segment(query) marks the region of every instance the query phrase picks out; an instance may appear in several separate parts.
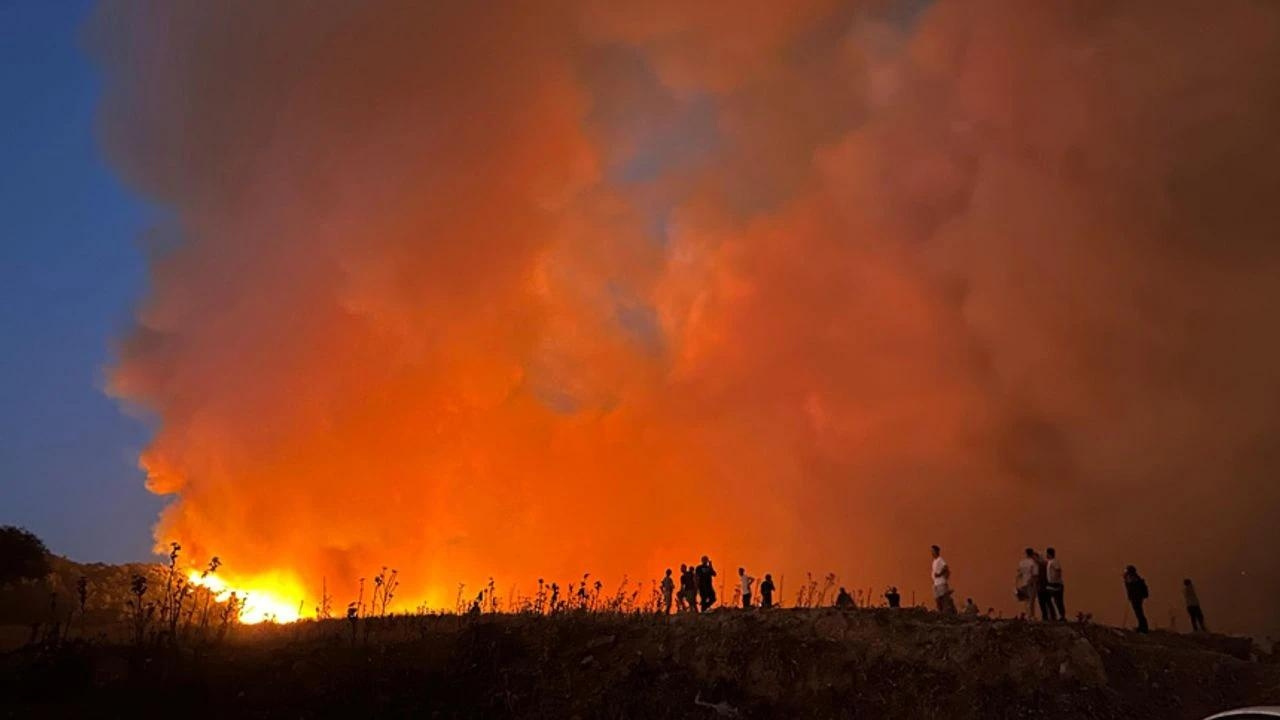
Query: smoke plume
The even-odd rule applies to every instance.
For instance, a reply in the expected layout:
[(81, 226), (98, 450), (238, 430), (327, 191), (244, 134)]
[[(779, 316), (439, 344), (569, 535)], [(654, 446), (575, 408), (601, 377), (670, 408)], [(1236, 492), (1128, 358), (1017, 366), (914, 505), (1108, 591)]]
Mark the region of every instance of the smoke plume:
[(1260, 0), (1032, 3), (1009, 0), (726, 2), (191, 2), (107, 0), (92, 19), (89, 41), (107, 79), (101, 119), (106, 150), (123, 177), (167, 211), (151, 238), (151, 287), (112, 372), (111, 392), (155, 417), (156, 437), (142, 459), (152, 491), (173, 496), (155, 531), (158, 544), (177, 539), (195, 560), (219, 554), (230, 578), (283, 584), (315, 601), (323, 582), (342, 601), (383, 564), (400, 570), (404, 604), (452, 605), (458, 582), (531, 589), (537, 578), (647, 579), (699, 556), (780, 578), (788, 601), (805, 571), (835, 571), (850, 588), (899, 587), (928, 596), (928, 545), (942, 545), (961, 596), (1013, 613), (1012, 573), (1023, 546), (1056, 546), (1066, 571), (1068, 608), (1120, 620), (1120, 568), (1132, 562), (1149, 578), (1157, 623), (1180, 606), (1180, 579), (1192, 576), (1219, 629), (1275, 630), (1280, 569), (1268, 544), (1280, 504), (1280, 340), (1269, 326), (1280, 313), (1280, 5)]

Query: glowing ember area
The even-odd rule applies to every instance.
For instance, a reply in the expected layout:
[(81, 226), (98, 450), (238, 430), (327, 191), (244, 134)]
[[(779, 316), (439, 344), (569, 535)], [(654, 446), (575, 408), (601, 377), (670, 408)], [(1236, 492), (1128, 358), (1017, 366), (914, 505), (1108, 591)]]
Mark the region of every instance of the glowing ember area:
[(493, 577), (502, 602), (583, 578), (647, 596), (663, 571), (710, 554), (731, 593), (738, 566), (773, 575), (789, 601), (811, 572), (857, 589), (930, 597), (929, 545), (942, 545), (960, 597), (1015, 612), (1008, 579), (1025, 546), (1058, 548), (1074, 603), (1119, 623), (1119, 569), (1132, 562), (1172, 596), (1189, 575), (1240, 625), (1275, 627), (1280, 571), (1268, 533), (1280, 508), (1280, 335), (1272, 330), (1280, 313), (1280, 141), (1280, 3), (1251, 1), (793, 0), (305, 3), (106, 0), (87, 38), (103, 69), (102, 135), (115, 168), (158, 207), (146, 296), (110, 370), (110, 391), (156, 428), (141, 460), (150, 490), (170, 499), (154, 531), (163, 552), (176, 540), (187, 558), (223, 557), (229, 586), (248, 591), (247, 620), (370, 607), (380, 567), (399, 570), (391, 611), (466, 606)]
[(267, 622), (284, 623), (293, 622), (299, 619), (303, 594), (297, 585), (277, 579), (261, 579), (243, 586), (231, 586), (216, 574), (203, 575), (200, 571), (192, 570), (187, 574), (190, 584), (210, 590), (218, 602), (223, 603), (234, 601), (239, 609), (239, 621), (248, 624)]

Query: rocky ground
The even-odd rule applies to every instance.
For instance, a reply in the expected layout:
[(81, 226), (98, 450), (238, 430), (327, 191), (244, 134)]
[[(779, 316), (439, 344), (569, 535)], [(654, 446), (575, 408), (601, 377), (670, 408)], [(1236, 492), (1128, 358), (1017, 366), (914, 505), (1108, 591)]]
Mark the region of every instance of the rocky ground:
[(0, 716), (143, 717), (172, 713), (178, 716), (297, 717), (758, 718), (1057, 718), (1194, 719), (1233, 706), (1280, 701), (1280, 666), (1243, 639), (1153, 633), (1147, 637), (1106, 627), (944, 617), (918, 610), (820, 610), (721, 611), (702, 616), (657, 617), (570, 613), (552, 617), (499, 615), (384, 618), (353, 625), (344, 620), (238, 628), (222, 642), (201, 647), (140, 647), (102, 642), (73, 642), (55, 649), (30, 647), (5, 654), (0, 663)]

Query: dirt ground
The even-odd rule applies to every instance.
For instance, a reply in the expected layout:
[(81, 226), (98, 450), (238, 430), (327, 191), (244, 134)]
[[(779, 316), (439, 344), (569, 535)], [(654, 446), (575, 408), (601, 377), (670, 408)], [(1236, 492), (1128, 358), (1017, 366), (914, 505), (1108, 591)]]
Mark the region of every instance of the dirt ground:
[(661, 718), (841, 718), (924, 719), (1069, 718), (1192, 720), (1232, 706), (1280, 702), (1280, 666), (1243, 639), (1156, 633), (1144, 636), (1101, 626), (944, 617), (918, 610), (823, 610), (721, 611), (699, 616), (568, 614), (550, 617), (503, 615), (382, 618), (353, 625), (343, 620), (239, 628), (221, 643), (202, 647), (141, 648), (103, 642), (74, 642), (54, 650), (30, 647), (0, 655), (0, 717), (176, 717)]

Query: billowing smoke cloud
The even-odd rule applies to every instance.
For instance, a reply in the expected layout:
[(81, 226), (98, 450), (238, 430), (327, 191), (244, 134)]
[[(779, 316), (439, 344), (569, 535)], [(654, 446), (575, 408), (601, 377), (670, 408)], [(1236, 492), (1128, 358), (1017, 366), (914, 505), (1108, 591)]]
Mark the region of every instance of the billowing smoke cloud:
[(851, 586), (927, 591), (927, 545), (943, 544), (961, 594), (1012, 612), (1012, 570), (1023, 545), (1056, 545), (1065, 562), (1069, 605), (1120, 620), (1120, 567), (1133, 562), (1149, 576), (1160, 623), (1189, 575), (1222, 629), (1275, 629), (1280, 568), (1268, 543), (1280, 503), (1280, 342), (1270, 328), (1280, 309), (1280, 6), (1262, 0), (1034, 3), (1005, 0), (914, 2), (257, 3), (105, 2), (91, 26), (92, 44), (106, 74), (104, 141), (121, 174), (171, 212), (155, 243), (151, 289), (113, 373), (113, 392), (157, 418), (158, 434), (142, 460), (152, 490), (175, 497), (156, 528), (157, 541), (179, 540), (194, 558), (220, 554), (231, 577), (283, 576), (314, 598), (322, 582), (344, 594), (383, 564), (400, 569), (405, 599), (451, 605), (457, 582), (531, 585), (537, 577), (645, 577), (701, 554), (783, 576), (790, 597), (804, 571), (835, 571)]

